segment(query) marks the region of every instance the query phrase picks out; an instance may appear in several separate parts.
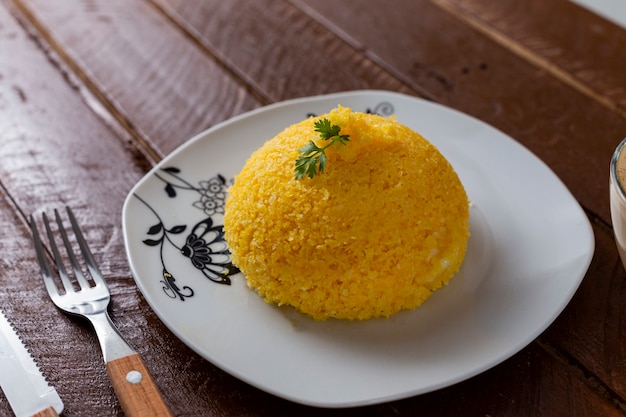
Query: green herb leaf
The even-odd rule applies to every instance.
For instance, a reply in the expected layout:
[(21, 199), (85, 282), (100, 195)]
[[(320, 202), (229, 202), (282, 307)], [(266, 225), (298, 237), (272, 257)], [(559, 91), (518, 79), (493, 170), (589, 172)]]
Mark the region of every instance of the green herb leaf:
[(337, 125), (331, 125), (331, 121), (325, 118), (319, 120), (314, 123), (314, 131), (318, 132), (323, 140), (329, 141), (329, 143), (321, 147), (317, 146), (313, 141), (309, 141), (306, 145), (299, 150), (299, 155), (295, 163), (295, 178), (299, 180), (307, 176), (312, 179), (318, 173), (323, 173), (326, 165), (326, 157), (325, 150), (329, 147), (336, 143), (346, 145), (349, 140), (349, 135), (340, 135), (340, 127)]

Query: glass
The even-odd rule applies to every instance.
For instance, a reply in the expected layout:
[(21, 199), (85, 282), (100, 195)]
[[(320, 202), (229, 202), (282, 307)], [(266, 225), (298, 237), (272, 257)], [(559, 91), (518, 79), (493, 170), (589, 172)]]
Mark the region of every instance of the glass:
[(617, 147), (611, 160), (610, 167), (610, 205), (611, 215), (616, 243), (622, 263), (626, 268), (626, 137)]

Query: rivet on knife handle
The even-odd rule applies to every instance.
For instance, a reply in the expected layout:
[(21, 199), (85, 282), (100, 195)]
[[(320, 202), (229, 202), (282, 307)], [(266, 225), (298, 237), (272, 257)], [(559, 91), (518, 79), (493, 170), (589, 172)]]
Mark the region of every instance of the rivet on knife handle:
[(139, 354), (135, 354), (112, 360), (106, 364), (106, 370), (122, 407), (127, 416), (169, 416), (171, 415), (166, 405), (161, 397), (157, 387), (152, 379)]

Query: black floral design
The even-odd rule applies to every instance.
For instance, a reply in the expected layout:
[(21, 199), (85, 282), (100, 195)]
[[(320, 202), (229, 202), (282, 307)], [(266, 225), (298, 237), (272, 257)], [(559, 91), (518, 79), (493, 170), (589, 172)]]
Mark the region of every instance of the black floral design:
[(238, 272), (238, 269), (232, 265), (230, 253), (227, 245), (224, 239), (223, 225), (213, 226), (212, 218), (208, 218), (195, 225), (191, 232), (187, 237), (186, 242), (181, 251), (183, 255), (191, 259), (192, 264), (203, 273), (206, 277), (215, 282), (226, 284), (232, 283), (229, 276)]
[(136, 194), (133, 195), (139, 200), (152, 212), (157, 222), (150, 226), (146, 232), (147, 238), (142, 241), (145, 245), (159, 247), (160, 258), (163, 268), (162, 276), (163, 290), (171, 298), (177, 298), (183, 301), (194, 295), (194, 290), (188, 286), (179, 287), (173, 274), (168, 271), (164, 257), (164, 245), (170, 245), (177, 249), (180, 254), (190, 260), (193, 266), (212, 282), (228, 285), (232, 284), (230, 277), (240, 271), (232, 264), (230, 252), (224, 237), (223, 225), (215, 223), (215, 214), (224, 214), (226, 191), (228, 184), (224, 176), (218, 174), (212, 178), (202, 181), (196, 186), (185, 180), (181, 175), (181, 170), (176, 167), (167, 167), (162, 169), (154, 175), (165, 184), (164, 190), (168, 197), (175, 198), (183, 191), (196, 192), (200, 198), (191, 205), (202, 211), (207, 216), (192, 226), (182, 246), (177, 245), (173, 236), (182, 234), (188, 230), (188, 224), (176, 224), (172, 226), (167, 226), (159, 214), (151, 205)]
[(394, 114), (395, 110), (393, 104), (389, 102), (379, 102), (372, 110), (368, 107), (365, 112), (367, 113), (376, 114), (383, 116), (389, 116), (393, 114)]
[[(171, 298), (180, 298), (183, 302), (185, 299), (194, 295), (194, 290), (187, 286), (184, 286), (182, 290), (177, 286), (175, 282), (175, 278), (164, 268), (162, 273), (163, 275), (163, 280), (161, 281), (164, 285), (163, 289), (166, 294)], [(185, 292), (181, 291), (184, 290)]]
[[(371, 114), (376, 114), (387, 117), (395, 113), (395, 109), (392, 103), (385, 101), (379, 103), (372, 108), (368, 107), (365, 109), (364, 113)], [(315, 117), (318, 115), (315, 113), (307, 113), (306, 116), (309, 117)]]
[(200, 200), (194, 202), (193, 206), (204, 211), (207, 216), (212, 216), (217, 213), (224, 214), (224, 210), (226, 194), (225, 188), (226, 182), (224, 178), (219, 175), (207, 181), (200, 181), (200, 187), (197, 189), (200, 194)]

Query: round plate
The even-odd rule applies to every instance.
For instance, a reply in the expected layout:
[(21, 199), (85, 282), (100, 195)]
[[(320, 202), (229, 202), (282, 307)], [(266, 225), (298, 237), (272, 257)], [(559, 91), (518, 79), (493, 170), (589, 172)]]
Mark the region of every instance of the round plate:
[[(593, 231), (582, 209), (559, 179), (544, 163), (515, 141), (485, 123), (451, 109), (413, 97), (383, 91), (360, 91), (292, 100), (261, 108), (220, 124), (194, 137), (157, 165), (130, 192), (123, 207), (123, 226), (127, 253), (137, 285), (154, 311), (171, 331), (197, 353), (229, 373), (265, 391), (299, 403), (327, 407), (345, 407), (377, 403), (407, 397), (445, 387), (475, 375), (507, 359), (527, 345), (553, 321), (571, 299), (590, 264), (594, 249)], [(397, 120), (419, 132), (439, 148), (456, 169), (472, 202), (470, 213), (470, 238), (466, 258), (458, 275), (416, 310), (402, 312), (389, 318), (357, 322), (333, 320), (317, 322), (291, 309), (268, 305), (246, 286), (245, 278), (230, 266), (227, 248), (222, 235), (224, 200), (227, 188), (253, 150), (291, 124), (314, 114), (324, 114), (339, 104), (360, 111), (397, 116)]]

